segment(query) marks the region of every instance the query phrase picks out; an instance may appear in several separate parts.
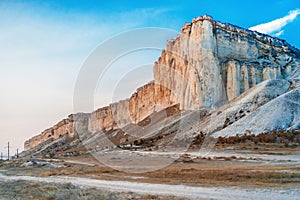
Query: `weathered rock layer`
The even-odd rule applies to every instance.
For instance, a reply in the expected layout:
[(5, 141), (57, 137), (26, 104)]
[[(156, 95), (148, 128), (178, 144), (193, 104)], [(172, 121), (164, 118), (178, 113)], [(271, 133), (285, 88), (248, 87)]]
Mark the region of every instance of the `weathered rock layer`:
[[(191, 23), (187, 23), (182, 27), (181, 32), (175, 39), (169, 40), (159, 59), (154, 65), (154, 81), (138, 89), (130, 98), (97, 110), (89, 114), (75, 114), (60, 122), (56, 125), (25, 142), (25, 149), (30, 149), (51, 138), (56, 139), (63, 135), (67, 134), (71, 137), (76, 136), (78, 132), (88, 132), (93, 133), (113, 130), (121, 128), (131, 123), (136, 124), (154, 112), (158, 112), (165, 108), (178, 104), (181, 110), (197, 110), (201, 108), (210, 109), (219, 107), (233, 100), (249, 89), (264, 81), (274, 79), (284, 79), (290, 81), (295, 88), (299, 86), (300, 51), (282, 40), (235, 26), (218, 22), (207, 16), (195, 18)], [(81, 130), (75, 129), (80, 126)]]

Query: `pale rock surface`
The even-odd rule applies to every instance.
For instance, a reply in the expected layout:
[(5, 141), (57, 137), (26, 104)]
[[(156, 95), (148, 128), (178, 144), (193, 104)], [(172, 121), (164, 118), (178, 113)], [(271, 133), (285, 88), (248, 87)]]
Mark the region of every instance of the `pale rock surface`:
[(87, 130), (87, 122), (89, 115), (90, 114), (79, 113), (75, 114), (69, 115), (67, 119), (64, 119), (52, 127), (48, 129), (47, 129), (40, 134), (26, 141), (24, 145), (25, 150), (27, 150), (37, 146), (41, 143), (46, 141), (50, 139), (52, 139), (56, 140), (65, 135), (68, 135), (69, 137), (73, 137), (77, 136), (77, 131), (83, 132), (81, 131), (86, 130)]
[(284, 94), (269, 102), (259, 108), (254, 112), (247, 116), (243, 118), (222, 130), (213, 134), (214, 137), (218, 137), (220, 136), (225, 137), (237, 135), (248, 134), (255, 134), (266, 133), (270, 132), (274, 130), (287, 130), (292, 129), (299, 128), (300, 122), (300, 101), (299, 103), (300, 95), (300, 87), (289, 92)]
[(256, 110), (270, 101), (285, 93), (288, 89), (290, 85), (289, 81), (283, 80), (267, 80), (263, 82), (250, 89), (231, 102), (213, 111), (211, 111), (211, 115), (209, 117), (209, 121), (202, 124), (199, 128), (203, 133), (211, 134), (219, 130), (223, 129), (232, 124), (237, 123), (237, 121), (247, 116), (256, 111)]
[[(286, 79), (292, 83), (291, 89), (299, 87), (299, 81), (300, 51), (282, 40), (235, 26), (215, 21), (209, 16), (204, 16), (193, 19), (192, 23), (187, 23), (182, 27), (181, 32), (173, 40), (169, 40), (159, 59), (154, 65), (154, 81), (149, 83), (138, 89), (130, 98), (99, 109), (89, 114), (75, 115), (79, 123), (74, 123), (74, 119), (70, 117), (29, 140), (25, 142), (25, 150), (32, 148), (50, 139), (56, 139), (66, 134), (71, 137), (91, 134), (115, 130), (132, 123), (137, 124), (154, 112), (158, 112), (171, 106), (179, 104), (180, 109), (194, 111), (201, 109), (214, 110), (224, 105), (235, 101), (239, 96), (265, 80)], [(278, 90), (286, 90), (287, 82), (279, 89), (274, 88), (274, 94), (281, 94)], [(258, 98), (255, 108), (263, 104), (266, 100)]]

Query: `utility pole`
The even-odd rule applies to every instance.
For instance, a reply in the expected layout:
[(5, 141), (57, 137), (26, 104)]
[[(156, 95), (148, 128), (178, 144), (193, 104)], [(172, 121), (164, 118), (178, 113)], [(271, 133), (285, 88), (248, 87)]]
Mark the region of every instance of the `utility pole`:
[(19, 157), (18, 147), (17, 149), (16, 158), (20, 158)]
[(8, 141), (8, 147), (7, 145), (8, 151), (8, 155), (7, 160), (9, 160), (10, 156), (10, 145)]

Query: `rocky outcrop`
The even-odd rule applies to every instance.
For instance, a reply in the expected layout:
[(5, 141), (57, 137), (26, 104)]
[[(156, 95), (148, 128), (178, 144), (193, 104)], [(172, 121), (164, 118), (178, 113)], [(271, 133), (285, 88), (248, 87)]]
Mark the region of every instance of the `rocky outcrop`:
[[(238, 97), (263, 81), (279, 79), (288, 80), (294, 88), (299, 86), (299, 75), (300, 51), (282, 40), (235, 26), (215, 21), (209, 16), (204, 16), (193, 19), (192, 23), (187, 23), (182, 27), (181, 32), (175, 39), (169, 40), (159, 59), (154, 65), (154, 81), (149, 83), (138, 89), (130, 98), (99, 109), (90, 114), (78, 115), (83, 118), (78, 123), (81, 127), (81, 132), (91, 133), (104, 132), (118, 129), (130, 124), (137, 124), (151, 114), (157, 112), (174, 105), (179, 105), (180, 110), (194, 110), (205, 109), (210, 110), (234, 101)], [(74, 118), (75, 114), (37, 136), (25, 142), (25, 149), (29, 149), (51, 138), (56, 139), (65, 134), (75, 137), (78, 131), (74, 130)]]
[[(251, 115), (257, 111), (261, 107), (262, 107), (269, 102), (279, 97), (288, 91), (290, 84), (287, 80), (278, 79), (276, 80), (266, 80), (243, 93), (243, 94), (231, 101), (231, 102), (220, 107), (211, 113), (209, 122), (201, 125), (201, 132), (209, 134), (214, 133), (215, 136), (218, 135), (220, 130), (226, 130), (227, 127), (233, 126), (241, 120)], [(234, 131), (227, 135), (232, 135), (248, 133), (250, 132), (244, 130), (241, 132), (236, 132)], [(268, 117), (271, 118), (272, 114)]]
[(300, 127), (300, 105), (299, 101), (300, 97), (300, 88), (297, 88), (267, 103), (259, 108), (253, 113), (236, 122), (222, 130), (214, 133), (215, 138), (220, 136), (225, 137), (239, 135), (247, 134), (249, 135), (253, 134), (257, 135), (263, 133), (268, 133), (274, 130), (292, 130)]
[(31, 149), (48, 140), (53, 139), (55, 140), (65, 135), (72, 137), (78, 137), (78, 133), (86, 135), (86, 133), (90, 133), (105, 132), (119, 129), (127, 125), (132, 123), (136, 124), (144, 119), (152, 113), (174, 105), (168, 98), (170, 95), (170, 90), (160, 85), (153, 82), (151, 82), (139, 88), (129, 99), (119, 101), (119, 102), (111, 104), (106, 107), (100, 108), (89, 114), (80, 114), (70, 115), (68, 118), (61, 121), (54, 126), (44, 131), (40, 134), (26, 141), (24, 146), (25, 150)]
[(69, 115), (67, 119), (64, 119), (52, 127), (48, 129), (47, 129), (40, 134), (26, 141), (24, 145), (24, 149), (27, 150), (37, 146), (42, 143), (50, 139), (54, 139), (55, 140), (65, 135), (67, 135), (70, 137), (76, 137), (78, 131), (83, 132), (81, 131), (87, 130), (87, 126), (86, 126), (89, 116), (89, 114), (79, 113), (75, 114)]
[(90, 115), (88, 125), (88, 130), (93, 133), (103, 131), (107, 131), (119, 129), (131, 123), (136, 124), (144, 119), (152, 113), (163, 109), (169, 107), (175, 103), (171, 102), (168, 98), (170, 95), (170, 90), (153, 82), (150, 82), (142, 87), (138, 88), (136, 92), (128, 99), (120, 101), (116, 103), (110, 104), (109, 106), (101, 108), (95, 111)]

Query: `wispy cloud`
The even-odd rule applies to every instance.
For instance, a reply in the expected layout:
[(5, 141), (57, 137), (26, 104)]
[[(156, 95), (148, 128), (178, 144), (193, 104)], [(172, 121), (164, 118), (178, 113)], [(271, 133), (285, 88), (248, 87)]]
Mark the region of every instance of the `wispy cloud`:
[(278, 19), (274, 20), (270, 22), (254, 26), (249, 28), (251, 30), (266, 34), (269, 34), (278, 37), (284, 33), (284, 30), (282, 30), (287, 24), (293, 22), (297, 17), (300, 13), (300, 9), (298, 9), (290, 11), (288, 15)]

